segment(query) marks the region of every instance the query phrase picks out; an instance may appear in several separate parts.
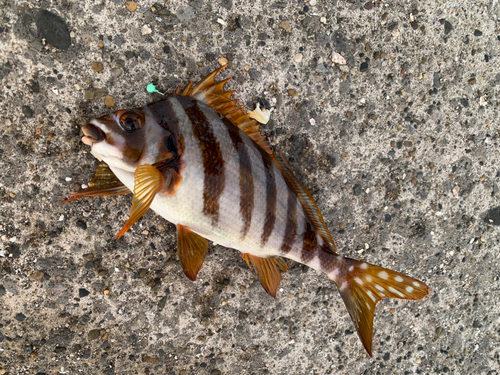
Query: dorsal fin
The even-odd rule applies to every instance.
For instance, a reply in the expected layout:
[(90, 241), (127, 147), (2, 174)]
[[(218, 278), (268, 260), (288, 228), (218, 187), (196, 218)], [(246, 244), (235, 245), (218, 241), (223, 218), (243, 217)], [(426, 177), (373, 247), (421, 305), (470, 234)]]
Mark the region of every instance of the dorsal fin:
[(230, 96), (237, 91), (224, 91), (224, 85), (233, 78), (230, 78), (216, 83), (214, 77), (228, 65), (224, 65), (211, 73), (193, 87), (191, 81), (186, 88), (181, 91), (180, 86), (174, 91), (174, 95), (186, 96), (194, 98), (205, 103), (217, 111), (228, 119), (232, 123), (239, 128), (265, 151), (269, 154), (273, 154), (271, 147), (267, 139), (260, 133), (259, 124), (246, 113), (243, 106), (237, 104), (239, 100), (232, 100)]
[(281, 170), (282, 170), (285, 177), (296, 193), (302, 205), (304, 212), (328, 247), (332, 252), (336, 253), (337, 249), (335, 243), (329, 230), (326, 225), (314, 199), (307, 189), (301, 184), (295, 176), (287, 159), (281, 152), (276, 152), (273, 156)]

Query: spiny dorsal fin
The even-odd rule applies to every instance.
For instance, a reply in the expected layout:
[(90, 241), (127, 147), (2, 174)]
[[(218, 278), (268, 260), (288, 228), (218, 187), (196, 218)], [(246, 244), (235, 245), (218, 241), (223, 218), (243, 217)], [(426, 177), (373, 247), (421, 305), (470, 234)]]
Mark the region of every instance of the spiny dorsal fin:
[(259, 124), (246, 113), (242, 105), (237, 105), (238, 100), (232, 100), (231, 95), (237, 91), (224, 91), (224, 85), (233, 78), (230, 78), (216, 83), (214, 77), (228, 65), (224, 65), (211, 73), (193, 87), (191, 81), (186, 88), (181, 91), (180, 86), (174, 91), (174, 95), (186, 96), (194, 98), (205, 103), (227, 118), (233, 124), (238, 127), (244, 132), (265, 151), (269, 154), (273, 154), (271, 147), (267, 139), (260, 133)]
[(261, 258), (247, 253), (243, 253), (242, 256), (245, 260), (250, 268), (253, 266), (258, 275), (262, 285), (269, 295), (275, 298), (282, 278), (280, 270), (286, 273), (287, 269), (286, 262), (280, 258)]
[(314, 199), (307, 189), (301, 184), (295, 176), (286, 157), (280, 152), (276, 152), (274, 157), (287, 180), (295, 191), (302, 205), (304, 211), (309, 219), (315, 227), (321, 237), (332, 252), (336, 253), (337, 249), (331, 233), (327, 227)]
[(97, 167), (88, 188), (78, 192), (70, 194), (68, 199), (64, 200), (59, 204), (62, 204), (87, 197), (100, 196), (110, 196), (130, 193), (131, 191), (118, 179), (105, 162), (100, 162)]

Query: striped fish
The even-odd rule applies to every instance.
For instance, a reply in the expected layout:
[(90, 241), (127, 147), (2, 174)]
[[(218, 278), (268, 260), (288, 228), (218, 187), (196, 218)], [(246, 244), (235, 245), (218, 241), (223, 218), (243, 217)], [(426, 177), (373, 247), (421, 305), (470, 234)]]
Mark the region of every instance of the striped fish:
[(131, 110), (122, 110), (93, 120), (82, 128), (85, 135), (81, 140), (92, 148), (92, 153), (102, 161), (87, 189), (71, 195), (65, 202), (91, 196), (133, 193), (130, 217), (118, 234), (118, 239), (150, 208), (177, 226), (179, 260), (187, 277), (194, 281), (207, 253), (209, 240), (226, 247), (239, 250), (250, 267), (255, 269), (265, 290), (274, 297), (282, 278), (281, 271), (286, 271), (286, 264), (281, 257), (296, 261), (322, 272), (335, 282), (367, 352), (372, 356), (372, 337), (374, 313), (377, 302), (385, 298), (420, 300), (429, 294), (429, 288), (423, 282), (397, 272), (338, 255), (335, 243), (312, 196), (297, 179), (286, 159), (280, 154), (272, 151), (268, 142), (260, 133), (258, 124), (231, 97), (234, 91), (224, 91), (223, 86), (230, 79), (215, 83), (215, 77), (223, 67), (212, 73), (195, 86), (190, 83), (183, 92), (178, 87), (171, 97)]

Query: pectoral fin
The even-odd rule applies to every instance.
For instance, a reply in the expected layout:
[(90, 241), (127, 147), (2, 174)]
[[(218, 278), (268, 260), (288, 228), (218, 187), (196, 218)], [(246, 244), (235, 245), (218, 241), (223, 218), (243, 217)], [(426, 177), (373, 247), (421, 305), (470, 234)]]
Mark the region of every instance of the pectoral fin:
[(130, 193), (130, 190), (125, 186), (120, 181), (105, 162), (100, 162), (97, 167), (88, 188), (85, 189), (79, 192), (70, 194), (68, 199), (64, 200), (59, 204), (62, 204), (80, 199), (82, 198), (96, 196), (110, 196)]
[(286, 262), (280, 258), (263, 258), (251, 255), (247, 253), (243, 253), (242, 255), (250, 268), (253, 266), (259, 277), (262, 285), (269, 295), (275, 298), (282, 278), (280, 270), (286, 272), (287, 268)]
[(177, 225), (178, 245), (178, 256), (185, 274), (190, 280), (195, 281), (198, 273), (204, 262), (208, 249), (208, 241), (199, 235), (191, 231), (187, 226)]
[(134, 193), (132, 207), (130, 213), (130, 217), (116, 236), (117, 239), (121, 238), (126, 231), (147, 211), (157, 193), (160, 192), (167, 182), (164, 172), (162, 172), (153, 166), (148, 164), (145, 164), (138, 167), (135, 172)]

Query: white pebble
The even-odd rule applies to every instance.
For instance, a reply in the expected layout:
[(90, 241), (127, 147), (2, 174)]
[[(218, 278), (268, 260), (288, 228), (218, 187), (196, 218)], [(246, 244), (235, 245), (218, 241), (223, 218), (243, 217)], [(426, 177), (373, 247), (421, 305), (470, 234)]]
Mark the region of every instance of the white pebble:
[(312, 117), (309, 121), (311, 125), (315, 125), (316, 123), (315, 119), (313, 118)]
[(346, 63), (346, 61), (344, 57), (338, 53), (334, 51), (332, 54), (332, 61), (341, 65), (345, 65)]
[(66, 177), (65, 179), (67, 182), (72, 181), (72, 178), (70, 177)]
[(150, 27), (148, 26), (150, 25), (144, 25), (141, 29), (141, 33), (142, 35), (146, 35), (151, 34), (152, 31)]

